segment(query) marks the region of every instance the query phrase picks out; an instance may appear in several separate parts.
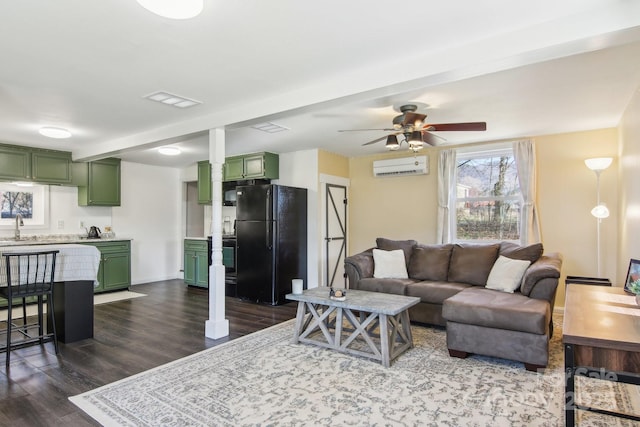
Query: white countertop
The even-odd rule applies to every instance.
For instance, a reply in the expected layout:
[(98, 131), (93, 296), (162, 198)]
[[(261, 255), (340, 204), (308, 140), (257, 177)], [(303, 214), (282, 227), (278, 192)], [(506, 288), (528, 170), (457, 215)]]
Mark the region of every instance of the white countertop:
[(90, 243), (121, 241), (129, 241), (133, 239), (129, 238), (123, 238), (119, 237), (107, 238), (93, 238), (91, 239), (83, 237), (59, 237), (51, 236), (53, 237), (34, 238), (25, 236), (22, 240), (3, 240), (0, 237), (0, 250), (4, 247), (22, 246), (41, 245), (60, 245), (67, 244)]

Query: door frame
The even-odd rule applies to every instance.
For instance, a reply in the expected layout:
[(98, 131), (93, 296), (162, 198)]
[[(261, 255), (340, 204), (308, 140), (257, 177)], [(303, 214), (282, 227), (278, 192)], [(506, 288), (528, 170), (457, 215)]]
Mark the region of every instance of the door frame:
[[(326, 241), (327, 233), (326, 214), (328, 206), (327, 193), (327, 184), (338, 186), (342, 186), (346, 188), (346, 197), (349, 198), (349, 194), (350, 180), (347, 178), (324, 174), (320, 174), (319, 180), (320, 186), (320, 217), (319, 226), (320, 238), (318, 242), (319, 246), (320, 260), (319, 272), (320, 280), (320, 284), (324, 286), (328, 285), (327, 268), (328, 260), (326, 250)], [(349, 228), (348, 224), (349, 220), (349, 210), (348, 203), (345, 215), (345, 225), (347, 233), (346, 237), (344, 256), (348, 256), (349, 250), (349, 240), (348, 232)]]

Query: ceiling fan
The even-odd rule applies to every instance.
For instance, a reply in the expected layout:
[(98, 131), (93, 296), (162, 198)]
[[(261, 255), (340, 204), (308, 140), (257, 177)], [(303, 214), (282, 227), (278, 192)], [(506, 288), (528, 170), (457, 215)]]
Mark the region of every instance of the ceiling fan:
[[(444, 139), (431, 133), (435, 131), (486, 131), (486, 122), (481, 122), (430, 124), (424, 123), (427, 114), (416, 113), (417, 106), (413, 104), (407, 104), (399, 107), (401, 114), (392, 119), (393, 128), (339, 130), (339, 132), (380, 130), (378, 131), (393, 132), (387, 135), (362, 144), (364, 146), (373, 144), (386, 139), (387, 141), (385, 147), (391, 150), (397, 150), (402, 142), (407, 142), (409, 149), (415, 152), (423, 148), (424, 142), (435, 147), (440, 141), (444, 142)], [(403, 135), (404, 141), (398, 141), (397, 135)]]

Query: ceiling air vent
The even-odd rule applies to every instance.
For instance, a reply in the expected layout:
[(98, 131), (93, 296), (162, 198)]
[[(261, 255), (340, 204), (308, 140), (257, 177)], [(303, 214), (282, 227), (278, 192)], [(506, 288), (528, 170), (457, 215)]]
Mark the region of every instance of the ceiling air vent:
[(166, 92), (159, 91), (148, 95), (144, 96), (144, 98), (167, 105), (172, 106), (178, 108), (186, 108), (201, 104), (203, 102), (176, 95)]

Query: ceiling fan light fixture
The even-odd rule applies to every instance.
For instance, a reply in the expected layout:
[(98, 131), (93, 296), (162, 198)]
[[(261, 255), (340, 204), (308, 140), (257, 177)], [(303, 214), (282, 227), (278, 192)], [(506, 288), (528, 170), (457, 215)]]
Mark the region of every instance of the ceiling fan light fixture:
[(408, 141), (409, 145), (412, 146), (418, 146), (422, 147), (423, 144), (422, 135), (420, 131), (415, 131), (411, 132), (411, 135)]
[(400, 145), (399, 143), (396, 135), (388, 135), (387, 137), (387, 141), (385, 147), (389, 150), (396, 150), (398, 149)]
[(204, 0), (136, 0), (140, 5), (149, 11), (160, 16), (167, 18), (180, 20), (194, 18), (202, 12), (204, 4)]

